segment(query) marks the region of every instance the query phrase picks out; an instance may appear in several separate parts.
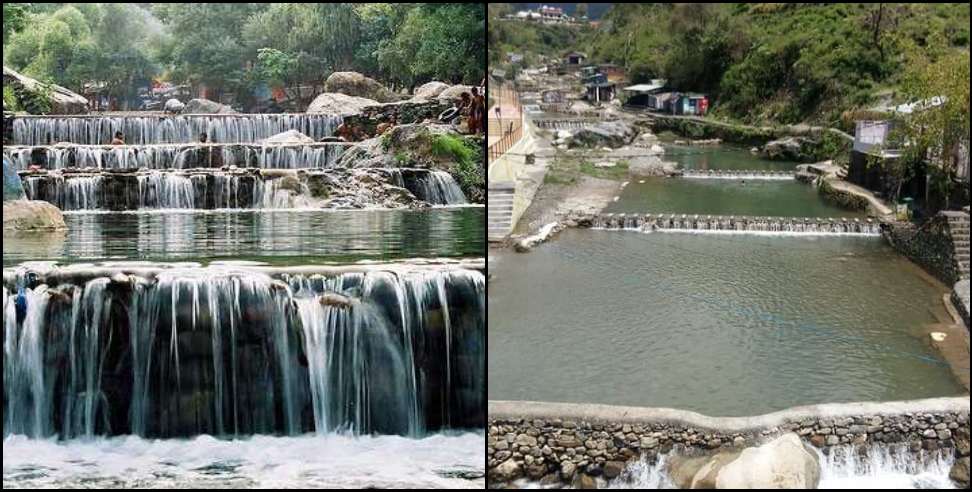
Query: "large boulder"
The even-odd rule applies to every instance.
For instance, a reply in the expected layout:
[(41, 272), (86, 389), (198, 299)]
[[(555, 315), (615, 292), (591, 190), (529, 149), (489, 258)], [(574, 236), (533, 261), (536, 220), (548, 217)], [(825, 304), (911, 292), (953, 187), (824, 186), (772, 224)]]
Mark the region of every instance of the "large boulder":
[(182, 112), (186, 105), (177, 99), (173, 98), (168, 100), (167, 100), (164, 106), (164, 111), (167, 113), (177, 114)]
[(319, 113), (341, 115), (352, 115), (361, 113), (367, 107), (380, 104), (375, 100), (338, 93), (326, 92), (316, 97), (307, 109), (306, 113)]
[(182, 111), (183, 114), (233, 114), (237, 112), (229, 106), (213, 101), (207, 99), (197, 98), (198, 99), (193, 99), (186, 103)]
[(16, 201), (3, 201), (3, 231), (38, 231), (67, 229), (62, 212), (55, 206), (49, 202), (41, 201), (16, 200)]
[(776, 140), (767, 143), (759, 153), (764, 158), (772, 160), (777, 160), (803, 162), (809, 162), (814, 160), (815, 148), (817, 144), (814, 140), (806, 137), (788, 137)]
[(450, 87), (447, 83), (435, 81), (424, 84), (415, 90), (413, 98), (427, 100), (436, 98), (444, 91)]
[(471, 97), (472, 86), (464, 85), (456, 85), (441, 91), (437, 97), (440, 101), (448, 101), (452, 102), (460, 99), (462, 93), (469, 92)]
[(336, 93), (369, 99), (384, 103), (397, 101), (402, 98), (390, 91), (378, 82), (358, 72), (334, 72), (326, 80), (324, 86), (325, 92), (330, 93)]
[(961, 489), (968, 489), (970, 485), (970, 457), (966, 457), (956, 461), (951, 470), (949, 475), (950, 479), (954, 481), (957, 487)]
[(760, 447), (746, 449), (742, 451), (728, 451), (705, 458), (694, 458), (671, 461), (669, 475), (680, 488), (704, 489), (815, 489), (819, 486), (821, 469), (816, 453), (808, 449), (796, 434), (788, 434)]
[(45, 88), (43, 84), (36, 80), (3, 66), (3, 77), (4, 87), (11, 86), (23, 109), (32, 114), (88, 114), (88, 100), (81, 96), (63, 87), (52, 84)]
[(629, 144), (634, 140), (638, 133), (633, 127), (622, 121), (605, 121), (581, 129), (574, 132), (568, 144), (572, 148), (580, 147), (593, 148), (601, 148), (605, 147), (618, 148)]

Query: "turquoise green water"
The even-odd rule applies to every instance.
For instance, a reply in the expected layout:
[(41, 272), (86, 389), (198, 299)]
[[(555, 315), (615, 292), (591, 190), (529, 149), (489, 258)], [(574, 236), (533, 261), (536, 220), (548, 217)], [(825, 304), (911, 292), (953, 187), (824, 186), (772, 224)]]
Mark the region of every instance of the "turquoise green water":
[(679, 146), (671, 144), (665, 144), (665, 160), (678, 163), (682, 169), (709, 170), (750, 170), (773, 171), (790, 171), (795, 169), (798, 163), (786, 161), (772, 161), (758, 158), (750, 153), (749, 149), (727, 145), (711, 146)]
[(259, 261), (281, 266), (426, 257), (482, 257), (485, 247), (485, 209), (472, 207), (415, 211), (384, 210), (370, 211), (192, 212), (82, 214), (66, 214), (67, 233), (17, 235), (4, 234), (3, 259), (5, 268), (25, 261), (58, 261), (63, 263), (119, 259), (155, 261), (190, 261), (204, 263), (217, 260), (240, 260)]
[(742, 181), (714, 179), (660, 178), (647, 178), (633, 181), (622, 191), (619, 201), (608, 206), (606, 212), (623, 213), (664, 213), (793, 217), (864, 217), (863, 213), (847, 211), (829, 204), (820, 196), (815, 187), (795, 181)]

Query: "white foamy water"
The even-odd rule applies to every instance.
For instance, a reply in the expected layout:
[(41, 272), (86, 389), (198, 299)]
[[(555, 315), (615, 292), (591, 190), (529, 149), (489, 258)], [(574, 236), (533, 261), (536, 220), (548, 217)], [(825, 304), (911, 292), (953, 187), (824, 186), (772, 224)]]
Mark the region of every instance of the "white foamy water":
[(17, 436), (5, 438), (3, 444), (3, 488), (326, 488), (450, 488), (485, 489), (484, 436), (480, 434), (434, 435), (420, 440), (394, 436), (352, 437), (338, 435), (290, 437), (255, 436), (246, 440), (226, 441), (204, 436), (188, 440), (150, 440), (134, 437), (68, 441), (35, 440)]
[[(957, 488), (948, 477), (954, 461), (948, 452), (929, 453), (925, 452), (915, 455), (902, 446), (889, 447), (881, 446), (868, 447), (866, 457), (849, 449), (836, 449), (828, 457), (818, 451), (821, 468), (821, 479), (818, 489), (842, 490), (906, 490), (953, 489)], [(629, 465), (618, 479), (605, 483), (601, 481), (600, 488), (621, 489), (644, 489), (651, 490), (676, 488), (668, 476), (666, 468), (667, 456), (659, 456), (657, 463), (650, 463), (643, 459)]]

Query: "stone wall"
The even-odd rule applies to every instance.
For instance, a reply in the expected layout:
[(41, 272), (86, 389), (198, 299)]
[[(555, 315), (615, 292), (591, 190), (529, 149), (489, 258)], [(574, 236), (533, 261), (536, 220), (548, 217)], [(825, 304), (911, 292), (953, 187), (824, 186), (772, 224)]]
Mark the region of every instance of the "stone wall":
[(970, 328), (970, 301), (970, 281), (966, 279), (956, 283), (952, 296), (953, 302), (963, 319), (967, 328)]
[(846, 210), (857, 211), (864, 211), (868, 209), (868, 202), (864, 197), (842, 190), (838, 189), (831, 184), (827, 178), (821, 179), (818, 189), (820, 194), (824, 200)]
[(931, 219), (919, 227), (909, 223), (898, 222), (890, 223), (884, 230), (885, 239), (899, 252), (924, 268), (930, 273), (948, 285), (954, 285), (959, 279), (959, 273), (958, 266), (955, 260), (953, 243), (947, 219), (940, 215)]
[(909, 444), (913, 451), (956, 448), (958, 456), (968, 457), (969, 425), (969, 397), (960, 397), (908, 402), (828, 404), (799, 408), (759, 417), (733, 418), (713, 418), (679, 410), (525, 402), (490, 402), (487, 444), (489, 486), (496, 487), (524, 478), (552, 485), (589, 481), (591, 477), (616, 478), (630, 462), (645, 457), (651, 460), (676, 448), (705, 451), (750, 447), (787, 433), (796, 433), (806, 442), (825, 451), (831, 447), (860, 444)]

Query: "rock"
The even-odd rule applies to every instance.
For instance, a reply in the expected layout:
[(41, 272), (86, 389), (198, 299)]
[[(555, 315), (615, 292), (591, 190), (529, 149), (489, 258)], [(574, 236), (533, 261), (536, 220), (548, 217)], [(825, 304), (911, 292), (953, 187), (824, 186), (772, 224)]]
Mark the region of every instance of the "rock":
[(332, 306), (350, 308), (353, 304), (353, 300), (345, 295), (329, 292), (321, 295), (318, 299), (320, 303), (325, 306)]
[(438, 98), (441, 101), (446, 101), (453, 102), (458, 100), (463, 92), (467, 92), (471, 94), (472, 86), (464, 85), (456, 85), (444, 90), (439, 93)]
[(237, 112), (230, 107), (207, 99), (198, 98), (188, 101), (182, 110), (182, 114), (233, 114)]
[(626, 123), (621, 121), (606, 121), (582, 128), (574, 132), (567, 145), (572, 148), (584, 147), (589, 148), (600, 148), (605, 147), (609, 149), (622, 147), (631, 143), (637, 135), (637, 131), (632, 127)]
[(970, 485), (970, 457), (966, 457), (956, 461), (951, 470), (949, 476), (956, 484), (961, 489), (968, 489)]
[(182, 112), (186, 105), (177, 99), (173, 98), (168, 100), (167, 100), (164, 106), (164, 111), (167, 113), (177, 114)]
[(783, 160), (803, 162), (809, 162), (814, 160), (813, 149), (817, 142), (805, 137), (787, 137), (782, 139), (769, 142), (763, 148), (760, 153), (762, 157), (772, 160)]
[(355, 97), (368, 99), (383, 103), (397, 101), (402, 99), (378, 82), (358, 72), (334, 72), (326, 80), (324, 86), (325, 93), (337, 93)]
[(597, 484), (595, 480), (590, 476), (586, 474), (577, 474), (572, 483), (572, 488), (577, 489), (598, 489)]
[(819, 484), (821, 471), (817, 455), (807, 449), (798, 436), (794, 434), (787, 434), (762, 447), (745, 449), (738, 459), (726, 465), (718, 475), (716, 486), (720, 489), (761, 489), (772, 488), (795, 489), (816, 489)]
[(89, 112), (87, 99), (65, 88), (58, 85), (51, 84), (49, 93), (50, 97), (49, 106), (42, 103), (38, 97), (44, 84), (36, 80), (21, 74), (5, 66), (3, 66), (3, 77), (4, 87), (12, 87), (21, 106), (28, 112), (32, 114), (85, 114)]
[(296, 130), (290, 130), (277, 134), (260, 141), (260, 143), (272, 144), (281, 143), (302, 143), (307, 144), (316, 142), (312, 138), (307, 136)]
[(669, 458), (668, 473), (674, 484), (680, 488), (703, 489), (754, 489), (775, 488), (814, 489), (819, 484), (820, 474), (820, 467), (816, 454), (807, 449), (796, 434), (787, 434), (763, 446), (741, 450), (727, 450), (710, 456), (689, 458)]
[(364, 108), (380, 104), (375, 100), (338, 93), (333, 93), (325, 92), (316, 97), (312, 103), (307, 108), (307, 113), (317, 113), (341, 115), (354, 115), (362, 112)]
[(629, 166), (628, 171), (630, 175), (641, 177), (659, 177), (671, 175), (676, 172), (676, 164), (661, 160), (659, 156), (650, 155), (648, 156), (639, 156), (628, 159)]
[(596, 168), (612, 168), (617, 166), (617, 162), (605, 161), (601, 162), (599, 162), (594, 164), (595, 169)]
[(616, 478), (621, 475), (626, 467), (625, 462), (613, 461), (608, 461), (604, 464), (603, 473), (604, 478), (610, 480)]
[(537, 446), (537, 440), (533, 436), (522, 434), (516, 437), (515, 444), (520, 446), (533, 447)]
[(500, 482), (511, 482), (519, 478), (522, 474), (521, 466), (513, 459), (509, 459), (492, 469), (490, 473), (493, 480)]
[(561, 464), (561, 476), (563, 480), (568, 482), (572, 480), (574, 476), (576, 469), (575, 465), (568, 461)]
[(413, 99), (435, 99), (444, 91), (450, 87), (447, 83), (435, 81), (424, 84), (415, 90)]
[(13, 200), (15, 201), (3, 201), (3, 231), (29, 231), (60, 230), (67, 229), (62, 212), (55, 206), (49, 202), (43, 201)]

